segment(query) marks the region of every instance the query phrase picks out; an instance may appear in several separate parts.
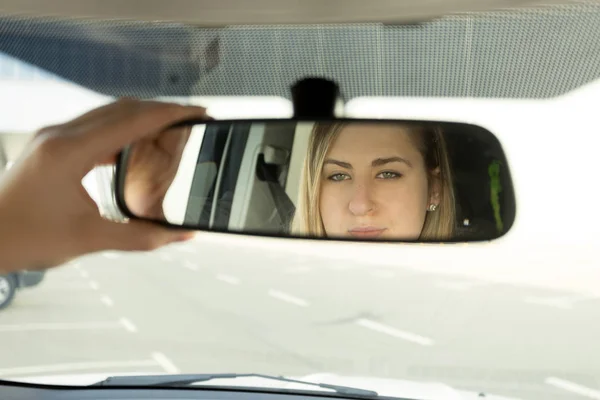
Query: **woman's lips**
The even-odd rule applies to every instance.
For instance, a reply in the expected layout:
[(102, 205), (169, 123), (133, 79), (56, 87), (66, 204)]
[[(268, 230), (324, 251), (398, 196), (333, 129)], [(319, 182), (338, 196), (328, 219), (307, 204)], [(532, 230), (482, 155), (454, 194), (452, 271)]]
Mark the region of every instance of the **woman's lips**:
[(361, 238), (376, 238), (383, 234), (386, 228), (369, 227), (359, 227), (357, 228), (353, 228), (348, 231), (351, 236)]

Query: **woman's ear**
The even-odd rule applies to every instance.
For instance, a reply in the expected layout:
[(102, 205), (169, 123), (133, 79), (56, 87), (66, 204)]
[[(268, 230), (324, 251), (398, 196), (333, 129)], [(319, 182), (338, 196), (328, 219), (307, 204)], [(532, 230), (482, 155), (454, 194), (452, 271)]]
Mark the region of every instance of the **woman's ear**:
[(429, 201), (428, 206), (431, 205), (439, 206), (441, 199), (441, 190), (442, 186), (441, 181), (441, 172), (440, 167), (436, 167), (436, 168), (430, 171), (429, 194)]

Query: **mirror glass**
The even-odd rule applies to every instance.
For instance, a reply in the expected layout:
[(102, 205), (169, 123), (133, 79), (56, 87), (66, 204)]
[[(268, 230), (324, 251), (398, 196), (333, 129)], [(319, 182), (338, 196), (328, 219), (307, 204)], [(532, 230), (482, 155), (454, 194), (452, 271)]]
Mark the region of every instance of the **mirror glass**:
[(514, 221), (515, 203), (507, 163), (499, 141), (486, 129), (469, 124), (423, 121), (339, 120), (332, 121), (255, 120), (251, 121), (221, 121), (187, 122), (135, 143), (122, 152), (117, 167), (116, 195), (120, 207), (128, 217), (146, 219), (189, 228), (263, 235), (361, 240), (414, 241), (474, 241), (495, 239), (507, 232)]

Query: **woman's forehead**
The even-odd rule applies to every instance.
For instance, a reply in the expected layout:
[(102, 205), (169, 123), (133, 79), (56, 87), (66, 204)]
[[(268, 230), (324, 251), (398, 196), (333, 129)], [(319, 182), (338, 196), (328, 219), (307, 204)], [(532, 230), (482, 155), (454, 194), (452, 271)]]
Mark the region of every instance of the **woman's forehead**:
[(332, 145), (328, 155), (333, 158), (338, 157), (347, 158), (367, 158), (374, 155), (376, 156), (387, 155), (402, 155), (407, 156), (411, 154), (418, 154), (418, 150), (411, 139), (411, 134), (404, 126), (388, 124), (379, 124), (353, 123), (342, 128)]

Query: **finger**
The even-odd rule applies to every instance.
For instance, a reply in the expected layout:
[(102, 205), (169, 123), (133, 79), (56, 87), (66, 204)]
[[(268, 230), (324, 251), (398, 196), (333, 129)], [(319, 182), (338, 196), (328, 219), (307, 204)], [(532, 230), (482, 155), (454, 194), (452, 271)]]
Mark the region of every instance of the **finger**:
[(145, 101), (132, 97), (121, 97), (115, 101), (91, 110), (70, 121), (62, 126), (74, 127), (82, 125), (91, 120), (100, 120), (107, 116), (114, 114), (116, 110), (126, 112), (129, 110), (139, 107), (144, 103), (151, 102), (149, 101)]
[(88, 159), (92, 159), (95, 163), (108, 158), (119, 152), (122, 148), (143, 137), (155, 135), (175, 123), (194, 118), (205, 118), (205, 109), (201, 107), (191, 107), (165, 103), (147, 102), (141, 106), (126, 113), (121, 114), (114, 120), (90, 130), (82, 132), (78, 145), (79, 149)]
[[(193, 129), (193, 125), (189, 125), (189, 129), (185, 130), (181, 138), (177, 143), (180, 147), (177, 146), (171, 147), (176, 149), (182, 153), (184, 148), (188, 141), (190, 136)], [(112, 154), (105, 159), (96, 163), (96, 166), (101, 166), (112, 165), (116, 164), (118, 156), (116, 154)], [(158, 134), (159, 140), (163, 137), (170, 136), (164, 134), (170, 132), (170, 129), (163, 132)], [(118, 101), (125, 102), (130, 101), (136, 99), (128, 98), (123, 98)], [(214, 118), (208, 115), (205, 115), (204, 119), (214, 121)], [(167, 104), (165, 103), (147, 101), (146, 104)], [(56, 126), (52, 126), (45, 129), (57, 128)], [(171, 145), (167, 145), (165, 148), (169, 149)]]
[(114, 114), (116, 110), (127, 112), (127, 110), (134, 110), (149, 104), (173, 104), (169, 103), (151, 100), (142, 100), (134, 97), (126, 96), (127, 97), (122, 97), (113, 102), (89, 111), (63, 125), (71, 127), (85, 123), (91, 120), (96, 120)]
[(114, 165), (117, 163), (118, 155), (116, 154), (108, 157), (103, 160), (96, 163), (95, 166), (96, 167), (105, 166), (109, 166)]
[(75, 118), (60, 125), (63, 128), (74, 128), (82, 125), (90, 121), (96, 120), (96, 121), (104, 119), (105, 117), (113, 114), (117, 111), (126, 112), (141, 105), (142, 101), (131, 97), (122, 98), (114, 102), (98, 107), (86, 112)]
[[(179, 161), (190, 137), (193, 126), (185, 127), (168, 129), (163, 132), (158, 134), (157, 142), (159, 142), (160, 148), (165, 150), (169, 155), (177, 158), (177, 162)], [(96, 166), (116, 165), (118, 155), (112, 155), (97, 163)], [(140, 147), (136, 145), (134, 148)], [(142, 144), (139, 140), (138, 143)]]
[(171, 243), (185, 241), (193, 238), (194, 232), (175, 229), (170, 229), (150, 222), (134, 220), (127, 223), (119, 223), (102, 219), (95, 224), (95, 230), (93, 242), (94, 247), (91, 251), (117, 250), (128, 251), (150, 251)]
[(96, 163), (96, 166), (103, 166), (112, 165), (116, 164), (117, 160), (117, 155), (112, 155), (103, 160)]
[(90, 121), (101, 122), (107, 117), (130, 113), (134, 110), (148, 104), (171, 104), (167, 103), (149, 100), (142, 101), (133, 97), (123, 97), (118, 100), (91, 110), (71, 120), (64, 123), (46, 127), (37, 132), (36, 135), (54, 130), (59, 127), (73, 129), (79, 127), (90, 129), (90, 126), (84, 126), (90, 122)]
[(134, 99), (123, 99), (118, 101), (102, 106), (87, 112), (74, 119), (61, 124), (44, 127), (35, 133), (33, 140), (43, 136), (50, 137), (75, 138), (83, 132), (93, 130), (120, 118), (124, 116), (132, 113), (141, 106), (142, 102)]
[(166, 152), (178, 162), (181, 157), (186, 145), (188, 142), (191, 135), (192, 126), (185, 126), (176, 128), (169, 129), (163, 132), (158, 136), (157, 140), (159, 148)]

